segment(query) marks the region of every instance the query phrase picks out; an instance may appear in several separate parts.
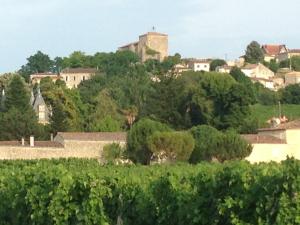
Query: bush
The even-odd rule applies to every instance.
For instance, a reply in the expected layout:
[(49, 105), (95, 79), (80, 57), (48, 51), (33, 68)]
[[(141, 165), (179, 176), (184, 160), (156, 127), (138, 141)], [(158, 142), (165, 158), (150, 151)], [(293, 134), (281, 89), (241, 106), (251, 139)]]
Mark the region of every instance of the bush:
[(151, 136), (153, 134), (158, 131), (169, 131), (171, 130), (167, 125), (145, 118), (136, 122), (128, 133), (127, 142), (127, 149), (128, 155), (130, 159), (137, 163), (145, 164), (149, 164), (152, 154), (147, 145), (147, 138)]
[(228, 131), (224, 133), (221, 132), (212, 127), (205, 125), (194, 127), (190, 130), (195, 140), (195, 147), (192, 153), (189, 161), (192, 163), (197, 163), (201, 161), (210, 161), (214, 158), (221, 162), (228, 160), (242, 159), (249, 155), (252, 150), (252, 146), (250, 145), (244, 140), (240, 136), (240, 135), (233, 131)]
[(195, 146), (193, 151), (189, 160), (192, 163), (197, 163), (204, 160), (210, 161), (214, 155), (216, 150), (219, 148), (222, 134), (216, 129), (210, 126), (206, 125), (202, 125), (194, 127), (190, 130), (195, 140)]
[(124, 155), (124, 148), (121, 147), (120, 144), (116, 143), (112, 143), (114, 144), (109, 144), (104, 146), (103, 151), (103, 158), (108, 164), (112, 164), (114, 163), (116, 159), (121, 159)]
[(163, 158), (168, 161), (188, 161), (193, 150), (195, 145), (192, 135), (186, 132), (157, 132), (148, 138), (147, 142), (149, 150), (153, 153), (154, 156), (159, 158)]

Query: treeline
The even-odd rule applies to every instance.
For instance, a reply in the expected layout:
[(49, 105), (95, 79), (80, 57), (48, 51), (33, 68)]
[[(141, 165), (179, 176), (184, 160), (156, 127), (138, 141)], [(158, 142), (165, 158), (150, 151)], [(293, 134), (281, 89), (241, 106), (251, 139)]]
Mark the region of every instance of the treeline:
[[(234, 68), (229, 75), (212, 72), (208, 73), (202, 72), (187, 72), (178, 77), (172, 70), (173, 66), (182, 61), (179, 54), (169, 57), (162, 62), (150, 60), (142, 64), (134, 53), (125, 51), (113, 53), (97, 53), (93, 56), (86, 55), (77, 51), (64, 59), (58, 68), (71, 67), (97, 67), (99, 71), (92, 79), (82, 82), (78, 89), (67, 90), (63, 81), (58, 81), (54, 83), (48, 78), (43, 79), (40, 84), (41, 92), (48, 106), (52, 108), (53, 113), (50, 119), (50, 125), (44, 128), (45, 132), (41, 137), (48, 137), (50, 132), (55, 133), (59, 131), (126, 131), (137, 121), (143, 118), (148, 118), (165, 124), (173, 129), (178, 130), (190, 129), (194, 126), (203, 125), (208, 125), (221, 130), (235, 129), (238, 133), (254, 133), (257, 128), (257, 118), (253, 117), (249, 106), (256, 103), (267, 104), (277, 104), (280, 99), (284, 103), (298, 103), (298, 94), (300, 87), (296, 85), (286, 88), (278, 94), (263, 87), (259, 84), (253, 84), (238, 68)], [(0, 122), (9, 129), (3, 129), (1, 139), (18, 139), (22, 136), (28, 136), (35, 128), (22, 134), (22, 130), (10, 125), (10, 121), (19, 121), (19, 127), (30, 127), (15, 115), (8, 113), (9, 107), (5, 107), (2, 100), (2, 113), (0, 113)], [(27, 64), (22, 67), (20, 74), (26, 79), (30, 72), (46, 72), (56, 65), (46, 54), (39, 52), (33, 56), (29, 57)], [(22, 80), (24, 92), (17, 93), (20, 88), (12, 88), (15, 75), (5, 75), (0, 78), (1, 86), (19, 95), (13, 101), (16, 108), (20, 101), (26, 105), (31, 88)], [(27, 113), (27, 109), (20, 109), (19, 117)], [(38, 87), (33, 87), (34, 91)]]
[(97, 161), (81, 160), (25, 161), (1, 161), (0, 166), (1, 177), (0, 182), (0, 224), (4, 225), (13, 224), (99, 224), (149, 225), (156, 224), (160, 225), (179, 224), (215, 225), (248, 224), (254, 225), (265, 224), (300, 224), (299, 220), (300, 188), (299, 181), (300, 161), (290, 159), (280, 164), (275, 163), (254, 165), (244, 162), (234, 162), (222, 164), (200, 164), (196, 166), (186, 165), (160, 166), (144, 167), (140, 166), (124, 167), (100, 167)]

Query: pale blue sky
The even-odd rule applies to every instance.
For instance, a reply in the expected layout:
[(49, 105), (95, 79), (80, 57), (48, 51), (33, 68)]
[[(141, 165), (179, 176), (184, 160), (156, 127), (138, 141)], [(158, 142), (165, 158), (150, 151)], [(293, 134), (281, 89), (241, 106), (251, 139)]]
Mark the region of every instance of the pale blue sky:
[(77, 49), (90, 54), (100, 51), (115, 51), (118, 46), (137, 40), (139, 35), (151, 30), (151, 26), (155, 26), (157, 31), (169, 34), (169, 41), (170, 55), (178, 52), (185, 57), (222, 57), (234, 58), (244, 53), (245, 46), (252, 40), (258, 40), (261, 44), (270, 43), (285, 43), (290, 48), (300, 48), (300, 31), (299, 27), (300, 15), (300, 0), (163, 0), (27, 0), (0, 0), (0, 73), (17, 70), (21, 65), (25, 64), (27, 57), (40, 50), (52, 57), (59, 56), (66, 56)]

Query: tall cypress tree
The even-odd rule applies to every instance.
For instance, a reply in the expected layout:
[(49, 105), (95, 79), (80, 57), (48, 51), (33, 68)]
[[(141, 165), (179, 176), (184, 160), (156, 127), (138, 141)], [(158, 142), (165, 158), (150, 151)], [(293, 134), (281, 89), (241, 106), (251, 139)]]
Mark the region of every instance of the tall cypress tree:
[(5, 106), (7, 110), (12, 109), (10, 108), (15, 108), (24, 112), (25, 112), (30, 109), (30, 97), (29, 93), (26, 89), (25, 84), (21, 77), (17, 75), (12, 78), (12, 79), (8, 87), (6, 94)]

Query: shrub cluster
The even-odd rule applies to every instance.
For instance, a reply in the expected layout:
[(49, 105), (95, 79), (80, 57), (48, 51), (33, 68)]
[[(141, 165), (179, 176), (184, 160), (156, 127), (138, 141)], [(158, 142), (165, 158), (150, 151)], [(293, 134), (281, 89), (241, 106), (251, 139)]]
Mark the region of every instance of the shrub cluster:
[(197, 225), (262, 224), (300, 224), (299, 212), (300, 200), (300, 161), (289, 159), (281, 164), (272, 163), (268, 164), (251, 165), (246, 162), (233, 162), (222, 164), (199, 164), (195, 166), (185, 164), (165, 166), (100, 167), (96, 161), (82, 160), (63, 160), (27, 162), (23, 161), (5, 162), (0, 162), (0, 224), (98, 224), (151, 225), (156, 224), (161, 225), (178, 224)]

